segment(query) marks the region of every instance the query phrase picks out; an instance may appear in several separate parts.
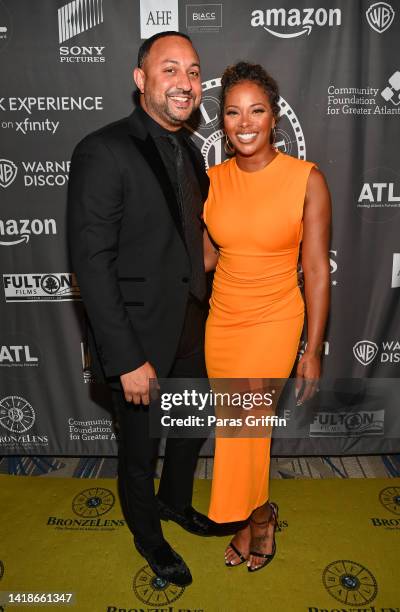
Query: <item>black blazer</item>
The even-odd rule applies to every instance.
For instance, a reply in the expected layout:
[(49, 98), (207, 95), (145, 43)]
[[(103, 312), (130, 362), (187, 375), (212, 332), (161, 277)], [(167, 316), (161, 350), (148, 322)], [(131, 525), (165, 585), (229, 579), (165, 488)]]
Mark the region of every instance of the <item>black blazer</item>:
[[(134, 111), (129, 117), (107, 126), (89, 135), (78, 144), (73, 153), (70, 172), (68, 196), (68, 236), (73, 269), (76, 273), (90, 323), (89, 336), (93, 371), (98, 378), (111, 378), (135, 369), (148, 360), (153, 364), (159, 377), (166, 377), (173, 363), (182, 328), (189, 289), (190, 263), (183, 237), (178, 204), (175, 193), (160, 155), (138, 112)], [(207, 196), (209, 183), (202, 155), (188, 137), (189, 148), (200, 186), (204, 202)]]

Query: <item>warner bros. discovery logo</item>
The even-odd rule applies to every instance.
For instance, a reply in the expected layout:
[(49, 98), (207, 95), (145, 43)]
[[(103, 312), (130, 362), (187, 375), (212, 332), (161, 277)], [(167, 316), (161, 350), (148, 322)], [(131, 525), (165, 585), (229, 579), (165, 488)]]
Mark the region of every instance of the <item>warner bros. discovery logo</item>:
[(381, 348), (375, 342), (368, 340), (360, 340), (354, 345), (353, 350), (354, 356), (361, 365), (366, 366), (370, 365), (377, 357), (379, 352), (379, 363), (400, 363), (400, 340), (386, 340), (381, 342)]
[(14, 181), (17, 175), (18, 169), (15, 163), (10, 160), (4, 159), (0, 159), (0, 187), (5, 188), (9, 187)]
[(392, 278), (392, 288), (400, 288), (400, 253), (394, 253), (393, 256)]
[(386, 2), (376, 2), (369, 7), (366, 12), (366, 18), (369, 25), (373, 30), (380, 34), (386, 31), (392, 24), (395, 16), (395, 12), (392, 6)]

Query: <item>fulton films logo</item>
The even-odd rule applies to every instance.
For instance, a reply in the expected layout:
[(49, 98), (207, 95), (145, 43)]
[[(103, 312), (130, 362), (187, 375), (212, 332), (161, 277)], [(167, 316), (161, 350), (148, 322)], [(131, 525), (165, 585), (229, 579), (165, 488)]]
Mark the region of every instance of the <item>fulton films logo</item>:
[(10, 160), (4, 159), (0, 159), (0, 185), (2, 188), (6, 188), (10, 186), (14, 181), (17, 175), (18, 168), (15, 163)]
[(295, 8), (288, 9), (284, 8), (279, 8), (257, 9), (252, 11), (251, 16), (251, 27), (262, 27), (265, 31), (274, 36), (285, 39), (300, 37), (304, 34), (310, 35), (314, 27), (336, 27), (341, 26), (341, 9), (337, 8), (305, 8), (301, 9)]
[(219, 32), (222, 27), (222, 4), (188, 4), (186, 7), (186, 26), (189, 33), (214, 32)]
[(80, 292), (76, 277), (73, 273), (38, 273), (34, 274), (3, 274), (3, 282), (5, 298), (6, 302), (33, 302), (40, 301), (44, 302), (57, 301), (65, 301), (80, 300)]
[(105, 46), (89, 45), (79, 46), (74, 43), (68, 45), (62, 44), (94, 28), (98, 25), (104, 22), (103, 4), (103, 0), (73, 0), (58, 10), (58, 23), (60, 50), (60, 62), (77, 63), (84, 63), (105, 62), (104, 50)]
[(13, 246), (25, 243), (25, 244), (29, 243), (30, 237), (43, 235), (48, 236), (54, 236), (58, 233), (55, 219), (22, 219), (18, 220), (12, 219), (4, 220), (0, 219), (0, 246)]
[(392, 288), (399, 288), (400, 286), (400, 253), (394, 253), (393, 256), (392, 278)]
[[(198, 113), (194, 115), (186, 126), (192, 133), (192, 138), (199, 148), (204, 158), (207, 168), (220, 163), (227, 159), (223, 149), (225, 134), (222, 128), (220, 104), (219, 99), (221, 79), (217, 78), (202, 82), (203, 98)], [(276, 133), (275, 145), (280, 151), (302, 159), (306, 159), (306, 146), (303, 131), (295, 112), (288, 102), (281, 97), (279, 101), (280, 109), (280, 121)]]
[(373, 30), (380, 34), (386, 31), (392, 24), (395, 16), (395, 12), (391, 5), (386, 2), (378, 2), (373, 4), (367, 9), (366, 14), (366, 18), (368, 23)]
[(140, 13), (141, 39), (146, 39), (160, 32), (172, 30), (179, 31), (178, 0), (140, 0)]

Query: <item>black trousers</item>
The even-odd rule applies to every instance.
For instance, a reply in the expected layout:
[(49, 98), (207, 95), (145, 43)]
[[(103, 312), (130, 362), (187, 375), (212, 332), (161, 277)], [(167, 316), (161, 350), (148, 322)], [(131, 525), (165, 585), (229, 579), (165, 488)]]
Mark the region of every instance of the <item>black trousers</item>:
[[(121, 505), (127, 524), (137, 541), (143, 546), (150, 549), (164, 542), (154, 490), (154, 473), (158, 452), (159, 440), (149, 437), (149, 407), (125, 402), (123, 391), (112, 391), (113, 404), (119, 422), (118, 487)], [(160, 499), (179, 511), (191, 505), (194, 474), (200, 449), (205, 439), (192, 439), (168, 438), (166, 444), (163, 469), (158, 494)], [(204, 329), (206, 314), (205, 307), (189, 297), (182, 334), (175, 360), (169, 375), (174, 378), (198, 378), (206, 376), (204, 353)]]

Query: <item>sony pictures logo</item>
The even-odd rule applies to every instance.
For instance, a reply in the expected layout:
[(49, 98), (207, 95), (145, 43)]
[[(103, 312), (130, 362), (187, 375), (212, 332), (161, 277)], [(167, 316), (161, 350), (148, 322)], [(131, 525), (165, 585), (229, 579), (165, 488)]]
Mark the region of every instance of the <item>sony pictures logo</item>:
[(71, 273), (38, 273), (34, 274), (3, 274), (3, 282), (5, 298), (6, 302), (33, 302), (40, 301), (44, 302), (55, 301), (65, 301), (80, 300), (80, 292), (75, 274)]
[(88, 63), (105, 62), (104, 50), (105, 46), (88, 45), (80, 46), (75, 44), (69, 45), (62, 45), (60, 44), (86, 32), (104, 22), (103, 5), (103, 0), (73, 0), (62, 7), (58, 9), (58, 26), (60, 49), (60, 62), (75, 63)]
[(257, 9), (252, 11), (251, 16), (251, 27), (262, 27), (265, 31), (274, 36), (285, 39), (298, 37), (304, 34), (309, 35), (311, 34), (313, 27), (337, 27), (341, 25), (341, 9), (337, 8), (327, 8), (305, 8), (301, 9), (295, 8), (288, 9), (284, 8), (279, 8)]
[(190, 33), (199, 32), (219, 32), (222, 27), (222, 4), (190, 4), (186, 6), (186, 25), (187, 29)]
[(386, 31), (392, 24), (395, 16), (395, 12), (391, 5), (386, 2), (376, 2), (369, 7), (366, 12), (366, 18), (368, 23), (373, 30), (380, 34)]

